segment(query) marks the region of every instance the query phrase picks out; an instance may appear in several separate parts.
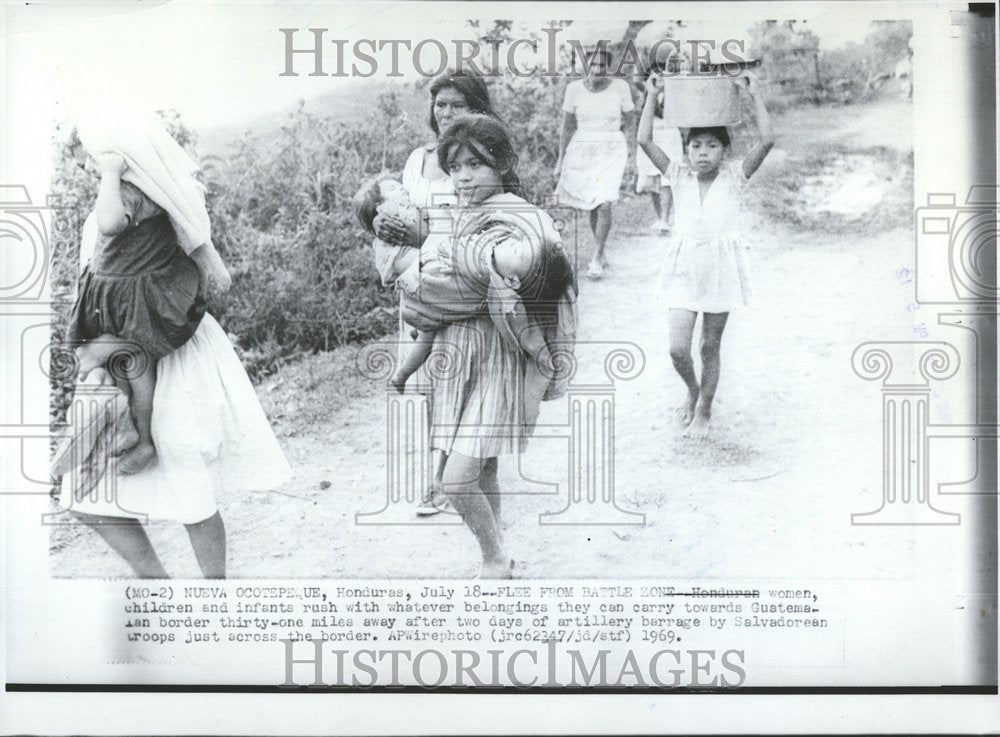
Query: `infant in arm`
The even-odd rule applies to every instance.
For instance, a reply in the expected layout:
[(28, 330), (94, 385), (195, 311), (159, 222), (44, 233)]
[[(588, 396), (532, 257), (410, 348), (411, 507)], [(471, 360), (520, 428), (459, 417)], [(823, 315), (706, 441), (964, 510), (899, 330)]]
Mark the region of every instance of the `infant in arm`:
[(409, 263), (415, 261), (418, 249), (390, 244), (377, 237), (374, 230), (374, 217), (379, 214), (395, 216), (408, 225), (417, 226), (420, 216), (420, 210), (411, 203), (409, 195), (398, 180), (388, 175), (384, 175), (368, 181), (359, 190), (353, 200), (354, 210), (363, 227), (374, 236), (373, 247), (376, 267), (384, 286), (389, 286), (394, 282), (396, 274), (400, 273)]
[[(436, 333), (446, 325), (488, 313), (501, 323), (505, 333), (536, 361), (548, 363), (548, 353), (542, 329), (528, 316), (519, 291), (524, 286), (539, 286), (533, 279), (543, 264), (555, 259), (566, 259), (560, 247), (544, 247), (539, 238), (532, 238), (524, 232), (523, 224), (499, 211), (461, 212), (452, 232), (435, 234), (427, 238), (419, 249), (392, 246), (376, 237), (373, 243), (377, 268), (385, 285), (393, 282), (402, 294), (402, 315), (405, 322), (417, 329), (416, 342), (390, 381), (396, 390), (402, 392), (408, 379), (430, 357)], [(398, 181), (385, 177), (365, 184), (355, 198), (355, 209), (363, 225), (372, 233), (375, 213), (392, 214), (415, 224), (420, 216), (418, 209), (410, 204), (408, 195)]]

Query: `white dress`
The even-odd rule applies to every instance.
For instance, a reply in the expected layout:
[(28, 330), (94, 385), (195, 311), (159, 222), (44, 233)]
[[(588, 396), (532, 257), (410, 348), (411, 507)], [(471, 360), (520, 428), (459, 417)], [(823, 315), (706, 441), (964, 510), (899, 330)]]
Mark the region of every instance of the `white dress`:
[(577, 128), (567, 146), (556, 191), (559, 204), (583, 210), (592, 210), (603, 203), (617, 201), (628, 158), (628, 149), (625, 136), (621, 129), (622, 114), (635, 110), (629, 86), (624, 80), (615, 78), (605, 89), (598, 92), (589, 91), (582, 80), (571, 82), (566, 89), (563, 112), (575, 114)]
[(224, 331), (210, 314), (205, 315), (191, 340), (158, 361), (151, 430), (157, 453), (155, 461), (137, 474), (116, 476), (117, 493), (109, 500), (100, 485), (81, 501), (71, 500), (70, 475), (63, 478), (62, 506), (74, 511), (103, 516), (171, 520), (187, 524), (201, 522), (218, 512), (217, 493), (226, 491), (267, 490), (278, 486), (291, 476), (291, 470), (262, 409), (248, 377)]
[(423, 174), (424, 164), (427, 156), (436, 156), (436, 150), (432, 147), (423, 146), (414, 150), (408, 158), (404, 166), (401, 178), (402, 186), (409, 194), (411, 204), (421, 208), (429, 208), (455, 204), (456, 198), (454, 187), (450, 177), (446, 176), (435, 179), (428, 178)]
[[(652, 136), (653, 140), (664, 152), (671, 161), (682, 161), (684, 157), (683, 146), (679, 129), (668, 127), (660, 117), (654, 117)], [(636, 156), (636, 165), (637, 173), (636, 192), (640, 193), (651, 190), (655, 192), (657, 187), (664, 187), (668, 186), (664, 181), (654, 181), (650, 184), (650, 177), (661, 180), (661, 172), (639, 146)]]
[(718, 313), (727, 312), (746, 303), (750, 295), (750, 276), (748, 250), (741, 235), (743, 229), (742, 198), (748, 180), (744, 174), (742, 161), (724, 162), (702, 201), (696, 172), (685, 163), (672, 159), (665, 174), (664, 184), (672, 187), (675, 223), (672, 236), (661, 269), (660, 282), (665, 306), (700, 312)]

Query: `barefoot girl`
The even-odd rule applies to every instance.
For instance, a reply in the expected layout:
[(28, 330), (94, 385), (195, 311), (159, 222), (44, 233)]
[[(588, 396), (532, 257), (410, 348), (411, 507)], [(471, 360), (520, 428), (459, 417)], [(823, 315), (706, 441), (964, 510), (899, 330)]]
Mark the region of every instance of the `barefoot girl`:
[[(154, 460), (156, 453), (150, 430), (158, 360), (180, 347), (194, 334), (206, 310), (205, 292), (210, 289), (226, 290), (231, 280), (210, 241), (186, 255), (167, 212), (133, 184), (121, 180), (128, 167), (122, 155), (114, 151), (97, 152), (95, 159), (101, 181), (92, 217), (96, 222), (97, 237), (93, 255), (80, 277), (79, 290), (70, 320), (69, 341), (82, 344), (78, 350), (81, 376), (106, 363), (113, 353), (127, 352), (125, 379), (138, 437), (137, 444), (121, 456), (118, 467), (122, 474), (135, 474)], [(69, 143), (78, 164), (85, 165), (88, 157), (77, 137)]]
[[(428, 254), (451, 254), (451, 263), (468, 262), (470, 270), (489, 273), (490, 314), (462, 319), (461, 310), (476, 314), (483, 308), (482, 279), (457, 279), (466, 296), (457, 300), (453, 288), (457, 280), (438, 271), (439, 266), (405, 275), (419, 277), (413, 285), (401, 279), (406, 319), (425, 330), (442, 329), (435, 336), (435, 349), (457, 361), (458, 370), (434, 376), (432, 446), (449, 453), (444, 473), (444, 488), (478, 542), (482, 557), (481, 578), (510, 578), (512, 566), (501, 541), (500, 490), (483, 484), (492, 458), (524, 450), (542, 400), (560, 396), (566, 381), (552, 370), (551, 355), (572, 349), (575, 314), (573, 274), (550, 217), (515, 194), (521, 188), (514, 169), (517, 159), (507, 133), (497, 120), (475, 114), (458, 120), (442, 135), (437, 153), (441, 168), (448, 171), (459, 196), (453, 233), (432, 233), (421, 250), (422, 262)], [(502, 220), (510, 229), (507, 236), (480, 232), (483, 225)], [(525, 238), (509, 237), (518, 221)], [(459, 275), (465, 267), (454, 266)]]
[[(685, 138), (686, 162), (672, 160), (653, 140), (653, 120), (658, 86), (653, 75), (646, 83), (647, 92), (637, 137), (645, 153), (665, 177), (673, 191), (675, 220), (674, 233), (663, 265), (662, 278), (665, 301), (669, 307), (670, 353), (675, 368), (688, 387), (688, 398), (680, 413), (688, 437), (705, 437), (708, 433), (712, 405), (720, 374), (720, 343), (730, 310), (746, 302), (748, 290), (746, 255), (738, 230), (742, 191), (774, 145), (768, 113), (755, 83), (748, 77), (741, 78), (755, 105), (759, 139), (743, 161), (729, 161), (730, 137), (725, 127), (691, 128)], [(702, 373), (700, 384), (695, 373), (691, 352), (692, 337), (698, 312), (703, 314), (701, 345)]]
[[(406, 161), (402, 174), (402, 184), (409, 196), (410, 202), (425, 211), (455, 202), (455, 192), (448, 173), (441, 170), (436, 153), (437, 139), (453, 122), (470, 113), (479, 113), (495, 116), (487, 84), (481, 76), (460, 71), (450, 71), (438, 76), (429, 86), (430, 102), (429, 124), (434, 136), (435, 142), (415, 149)], [(408, 247), (419, 248), (427, 235), (426, 231), (389, 212), (381, 213), (381, 207), (378, 216), (374, 218), (373, 227), (379, 239), (405, 252)], [(428, 516), (443, 511), (450, 511), (450, 504), (441, 487), (445, 458), (439, 450), (434, 452), (435, 477), (427, 499), (422, 500), (416, 511), (419, 516)], [(495, 488), (497, 463), (494, 458), (488, 464), (488, 480), (484, 483)], [(409, 340), (409, 329), (400, 319), (399, 340), (402, 345)], [(427, 376), (418, 373), (418, 379), (411, 383), (428, 384)]]

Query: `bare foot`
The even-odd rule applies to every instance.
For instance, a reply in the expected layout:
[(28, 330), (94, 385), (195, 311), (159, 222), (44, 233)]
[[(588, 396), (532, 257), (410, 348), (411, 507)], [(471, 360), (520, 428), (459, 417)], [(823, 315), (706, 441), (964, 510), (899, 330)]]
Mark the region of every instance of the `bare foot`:
[(118, 465), (118, 469), (121, 474), (130, 475), (139, 472), (155, 459), (156, 455), (155, 447), (150, 443), (139, 443), (120, 457)]
[(701, 440), (705, 439), (709, 435), (710, 425), (710, 411), (708, 412), (699, 410), (694, 417), (683, 434), (683, 437)]
[(114, 445), (112, 455), (119, 456), (137, 445), (139, 438), (138, 432), (131, 423), (127, 423), (123, 429), (119, 428), (114, 439)]
[(408, 377), (397, 370), (390, 379), (390, 383), (397, 393), (402, 394), (405, 392), (405, 388)]
[(678, 421), (685, 426), (690, 424), (694, 417), (700, 390), (700, 388), (690, 389), (687, 401), (676, 409), (675, 414)]
[(104, 365), (115, 351), (121, 347), (122, 341), (108, 334), (104, 334), (76, 348), (75, 351), (79, 368), (79, 380), (84, 380), (91, 371)]
[(483, 579), (513, 579), (514, 560), (502, 558), (493, 562), (484, 561), (479, 576), (476, 578)]

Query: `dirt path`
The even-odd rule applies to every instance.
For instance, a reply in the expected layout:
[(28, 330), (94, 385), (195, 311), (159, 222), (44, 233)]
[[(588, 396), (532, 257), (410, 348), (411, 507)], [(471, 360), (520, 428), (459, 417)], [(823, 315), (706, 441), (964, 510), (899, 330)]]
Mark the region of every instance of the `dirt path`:
[[(912, 235), (906, 228), (831, 236), (789, 228), (765, 219), (753, 250), (754, 306), (732, 316), (723, 341), (723, 368), (712, 438), (703, 444), (681, 438), (671, 413), (684, 394), (666, 353), (666, 313), (653, 294), (664, 242), (647, 228), (653, 217), (647, 200), (634, 198), (618, 206), (610, 246), (611, 269), (604, 281), (581, 284), (580, 321), (582, 343), (626, 339), (641, 347), (646, 367), (635, 380), (616, 385), (615, 491), (620, 507), (645, 514), (644, 526), (540, 526), (538, 515), (565, 507), (566, 445), (557, 439), (533, 440), (519, 472), (511, 459), (501, 459), (505, 535), (520, 578), (541, 578), (835, 576), (853, 565), (889, 570), (913, 556), (912, 530), (885, 532), (872, 541), (871, 529), (850, 526), (850, 513), (876, 508), (880, 494), (879, 403), (878, 394), (851, 372), (850, 354), (861, 341), (907, 335), (913, 318), (905, 309), (907, 295), (896, 286), (895, 271), (912, 263)], [(397, 527), (355, 525), (355, 513), (377, 511), (385, 502), (385, 394), (371, 386), (348, 404), (283, 443), (296, 477), (278, 492), (241, 494), (219, 500), (229, 534), (232, 577), (469, 577), (478, 570), (474, 539), (461, 525), (441, 526), (442, 516)], [(126, 576), (126, 566), (85, 529), (55, 537), (53, 567), (57, 575)], [(179, 576), (198, 574), (183, 531), (178, 525), (153, 524), (149, 530), (170, 571)], [(566, 413), (566, 400), (545, 405), (541, 422), (558, 422)], [(560, 496), (529, 484), (521, 476), (563, 484)], [(583, 375), (603, 372), (586, 358), (597, 349), (586, 345), (580, 352)], [(581, 242), (582, 263), (586, 263), (593, 245), (587, 232)], [(776, 155), (774, 169), (759, 174), (765, 188), (784, 158)]]

